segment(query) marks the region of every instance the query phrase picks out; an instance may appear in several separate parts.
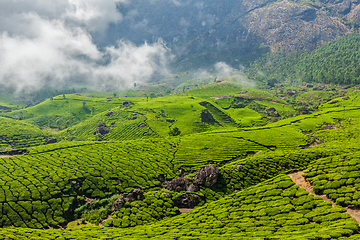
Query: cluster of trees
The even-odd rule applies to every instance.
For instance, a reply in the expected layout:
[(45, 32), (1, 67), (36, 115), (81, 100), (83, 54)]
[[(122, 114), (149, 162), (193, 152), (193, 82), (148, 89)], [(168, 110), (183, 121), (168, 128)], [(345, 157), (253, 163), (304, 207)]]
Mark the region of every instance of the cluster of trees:
[[(268, 54), (266, 57), (253, 63), (249, 70), (250, 75), (267, 82), (271, 85), (273, 85), (279, 80), (288, 79), (292, 80), (297, 79), (307, 82), (330, 83), (343, 85), (356, 84), (360, 84), (360, 34), (356, 33), (352, 33), (340, 38), (332, 41), (312, 51), (285, 53), (280, 52)], [(259, 75), (259, 71), (265, 73), (266, 77)]]

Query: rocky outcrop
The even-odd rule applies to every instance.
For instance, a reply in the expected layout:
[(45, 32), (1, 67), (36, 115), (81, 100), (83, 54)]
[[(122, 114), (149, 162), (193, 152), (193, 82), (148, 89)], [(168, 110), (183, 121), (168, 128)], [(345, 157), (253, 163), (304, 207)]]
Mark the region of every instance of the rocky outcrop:
[(104, 115), (106, 116), (111, 117), (113, 116), (111, 115), (115, 113), (112, 111), (108, 112)]
[(205, 167), (200, 169), (194, 180), (194, 184), (199, 185), (203, 185), (207, 187), (210, 187), (216, 184), (220, 176), (220, 172), (216, 166), (211, 164), (211, 165)]
[(107, 127), (105, 123), (100, 123), (97, 128), (98, 129), (94, 130), (94, 135), (99, 134), (103, 135), (103, 136), (109, 132), (109, 128)]
[(276, 109), (273, 107), (271, 107), (267, 109), (266, 108), (265, 112), (268, 116), (273, 117), (278, 117), (280, 116)]
[(219, 170), (216, 166), (211, 164), (211, 165), (205, 167), (200, 169), (197, 174), (194, 180), (190, 179), (191, 178), (180, 177), (173, 180), (169, 182), (164, 182), (163, 186), (164, 185), (167, 185), (167, 189), (173, 191), (177, 192), (186, 191), (196, 192), (200, 190), (200, 186), (210, 187), (215, 185), (217, 183), (220, 176), (221, 175)]
[(198, 205), (201, 200), (201, 198), (196, 194), (185, 194), (177, 198), (175, 205), (180, 208), (193, 208)]
[(168, 190), (178, 192), (185, 191), (189, 191), (186, 189), (190, 189), (187, 187), (190, 186), (192, 184), (192, 180), (188, 178), (180, 177), (175, 179), (170, 182), (166, 182), (163, 184), (167, 185)]
[(126, 205), (124, 204), (128, 202), (130, 203), (135, 201), (142, 200), (143, 196), (143, 193), (141, 189), (137, 188), (135, 189), (134, 189), (132, 193), (126, 196), (127, 197), (122, 196), (119, 198), (115, 200), (114, 204), (113, 204), (111, 209), (112, 211), (116, 211), (124, 207)]

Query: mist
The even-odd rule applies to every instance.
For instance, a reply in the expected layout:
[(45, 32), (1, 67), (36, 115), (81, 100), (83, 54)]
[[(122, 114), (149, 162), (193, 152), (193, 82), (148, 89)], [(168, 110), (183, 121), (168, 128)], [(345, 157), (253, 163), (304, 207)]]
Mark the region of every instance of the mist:
[(116, 9), (119, 4), (127, 4), (126, 0), (119, 1), (109, 0), (56, 0), (51, 2), (43, 0), (22, 0), (17, 1), (3, 0), (0, 4), (0, 85), (13, 88), (18, 92), (27, 92), (36, 91), (45, 87), (60, 89), (66, 85), (74, 83), (80, 83), (98, 88), (110, 82), (116, 90), (123, 90), (132, 86), (135, 82), (140, 85), (149, 81), (154, 74), (160, 75), (168, 73), (168, 64), (172, 58), (171, 53), (161, 39), (151, 44), (144, 43), (138, 46), (128, 41), (119, 39), (116, 44), (99, 48), (92, 37), (105, 34), (109, 24), (122, 22), (123, 17)]

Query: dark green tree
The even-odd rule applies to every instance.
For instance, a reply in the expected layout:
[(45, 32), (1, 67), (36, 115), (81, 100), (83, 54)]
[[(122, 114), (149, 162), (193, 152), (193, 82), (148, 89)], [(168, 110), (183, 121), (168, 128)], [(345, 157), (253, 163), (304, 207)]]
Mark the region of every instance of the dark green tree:
[(176, 127), (172, 128), (169, 132), (169, 135), (172, 136), (177, 136), (181, 134), (181, 132), (178, 127)]

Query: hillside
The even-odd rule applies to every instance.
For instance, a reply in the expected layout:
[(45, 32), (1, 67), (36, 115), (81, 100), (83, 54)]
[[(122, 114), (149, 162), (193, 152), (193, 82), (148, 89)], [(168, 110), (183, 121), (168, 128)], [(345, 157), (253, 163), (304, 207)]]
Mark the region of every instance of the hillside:
[(359, 57), (358, 55), (360, 34), (356, 33), (352, 33), (323, 45), (313, 51), (298, 52), (294, 52), (290, 54), (280, 53), (270, 54), (258, 61), (254, 62), (248, 71), (256, 78), (265, 78), (257, 73), (261, 71), (266, 74), (268, 79), (274, 76), (280, 82), (291, 79), (301, 81), (308, 82), (327, 83), (345, 85), (358, 84), (360, 80), (358, 76), (359, 71)]
[[(248, 1), (238, 1), (230, 0), (218, 2), (212, 0), (200, 3), (194, 0), (173, 2), (164, 0), (152, 1), (137, 0), (130, 3), (118, 4), (118, 10), (123, 16), (123, 20), (110, 27), (107, 33), (108, 39), (96, 39), (102, 44), (106, 44), (106, 41), (115, 42), (119, 39), (125, 39), (141, 45), (144, 41), (153, 42), (161, 38), (176, 55), (175, 68), (179, 70), (195, 69), (199, 67), (209, 67), (219, 61), (224, 61), (237, 68), (239, 64), (248, 65), (254, 60), (269, 52), (275, 52), (281, 49), (287, 52), (297, 51), (306, 49), (311, 50), (338, 37), (342, 36), (357, 30), (359, 23), (359, 3), (349, 1), (276, 1), (270, 0)], [(154, 12), (162, 12), (161, 16), (150, 14)]]
[[(234, 76), (167, 96), (155, 96), (97, 98), (95, 93), (87, 93), (83, 96), (75, 95), (56, 96), (38, 105), (4, 113), (2, 127), (7, 122), (14, 128), (3, 128), (1, 135), (9, 136), (16, 129), (22, 129), (20, 138), (28, 140), (24, 146), (11, 146), (11, 150), (21, 150), (24, 155), (11, 157), (4, 155), (1, 159), (1, 235), (11, 239), (22, 239), (34, 237), (41, 239), (75, 239), (107, 237), (115, 239), (163, 238), (204, 238), (209, 237), (247, 239), (312, 239), (356, 239), (358, 235), (357, 209), (358, 203), (357, 185), (359, 141), (358, 132), (360, 127), (358, 90), (354, 88), (343, 89), (335, 85), (331, 91), (314, 90), (303, 85), (287, 85), (269, 90), (245, 87), (236, 83)], [(28, 142), (33, 138), (43, 138), (46, 136), (57, 139), (58, 143)], [(56, 125), (40, 119), (51, 119), (56, 117), (59, 121), (68, 121), (68, 126)], [(294, 177), (303, 175), (306, 187), (295, 181)], [(318, 88), (327, 88), (319, 83)]]

